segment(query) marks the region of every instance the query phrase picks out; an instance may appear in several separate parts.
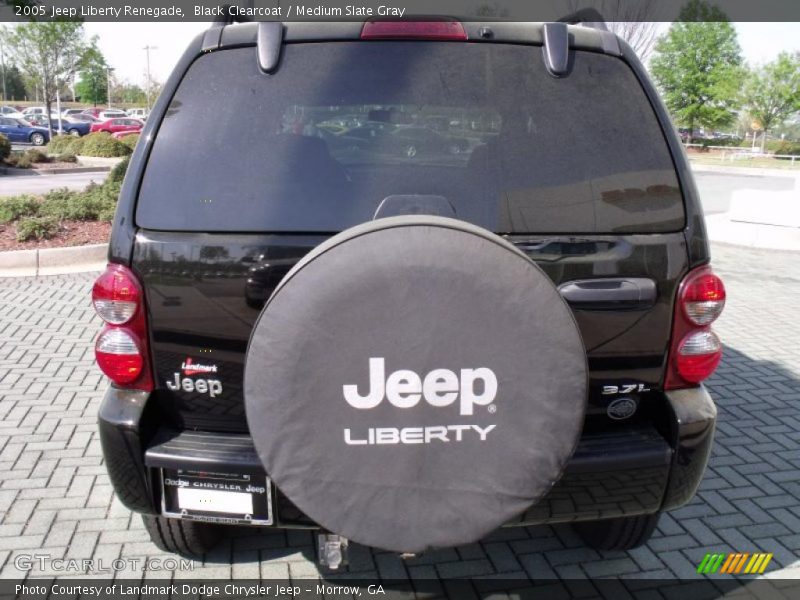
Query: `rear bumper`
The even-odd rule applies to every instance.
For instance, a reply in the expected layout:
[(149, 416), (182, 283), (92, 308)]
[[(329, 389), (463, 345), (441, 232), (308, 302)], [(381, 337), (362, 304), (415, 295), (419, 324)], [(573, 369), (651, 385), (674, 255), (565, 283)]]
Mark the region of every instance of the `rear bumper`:
[[(642, 426), (583, 436), (561, 479), (556, 483), (548, 495), (509, 525), (525, 525), (640, 515), (677, 508), (690, 500), (701, 481), (710, 453), (717, 410), (703, 385), (696, 388), (666, 393), (665, 427)], [(147, 410), (148, 393), (122, 390), (109, 387), (99, 412), (99, 431), (110, 479), (121, 501), (133, 511), (159, 515), (161, 505), (160, 470), (164, 468), (205, 471), (262, 474), (263, 470), (249, 435), (184, 431), (180, 432), (161, 427), (153, 412)], [(286, 527), (315, 526), (276, 489), (272, 499), (276, 525)]]

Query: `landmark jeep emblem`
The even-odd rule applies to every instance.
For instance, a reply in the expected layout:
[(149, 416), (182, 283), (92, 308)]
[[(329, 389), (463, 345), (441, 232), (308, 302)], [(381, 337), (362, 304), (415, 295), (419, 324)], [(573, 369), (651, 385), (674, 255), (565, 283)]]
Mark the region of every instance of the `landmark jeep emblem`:
[[(473, 406), (478, 405), (486, 406), (493, 402), (497, 394), (498, 382), (495, 374), (490, 368), (461, 369), (460, 376), (448, 369), (434, 369), (422, 379), (416, 372), (409, 370), (398, 370), (385, 377), (385, 358), (369, 358), (370, 385), (365, 395), (360, 395), (357, 385), (349, 384), (343, 386), (344, 398), (350, 406), (359, 409), (371, 409), (379, 405), (385, 397), (391, 404), (399, 408), (411, 408), (417, 405), (423, 397), (428, 404), (437, 407), (447, 407), (459, 399), (459, 411), (462, 416), (473, 415)], [(478, 381), (481, 385), (482, 391), (478, 392)]]

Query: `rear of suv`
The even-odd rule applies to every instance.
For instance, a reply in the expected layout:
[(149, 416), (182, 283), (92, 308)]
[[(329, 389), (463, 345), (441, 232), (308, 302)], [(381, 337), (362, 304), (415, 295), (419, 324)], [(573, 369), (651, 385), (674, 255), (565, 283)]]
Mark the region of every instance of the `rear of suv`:
[(109, 267), (93, 287), (93, 304), (106, 324), (95, 345), (98, 364), (111, 381), (99, 414), (100, 437), (111, 481), (123, 504), (141, 514), (155, 544), (170, 551), (199, 555), (212, 546), (224, 525), (319, 528), (323, 562), (336, 566), (347, 539), (402, 553), (474, 541), (498, 526), (572, 522), (589, 545), (624, 550), (646, 542), (660, 514), (689, 502), (701, 480), (712, 444), (716, 408), (701, 382), (718, 366), (722, 344), (709, 328), (724, 306), (725, 288), (711, 270), (700, 204), (679, 139), (641, 64), (627, 45), (605, 30), (554, 23), (488, 23), (431, 20), (352, 23), (246, 23), (215, 26), (193, 40), (151, 112), (127, 171), (112, 232)]

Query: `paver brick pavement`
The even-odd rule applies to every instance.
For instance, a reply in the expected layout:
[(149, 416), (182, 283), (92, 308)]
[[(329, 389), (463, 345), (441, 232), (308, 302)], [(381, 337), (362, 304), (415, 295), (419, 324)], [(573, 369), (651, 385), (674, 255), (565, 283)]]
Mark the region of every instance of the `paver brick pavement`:
[[(716, 327), (726, 347), (721, 367), (707, 384), (719, 407), (719, 423), (710, 465), (696, 498), (664, 519), (647, 546), (626, 553), (588, 550), (567, 526), (547, 526), (498, 531), (477, 544), (457, 549), (445, 549), (409, 559), (355, 545), (352, 549), (354, 572), (370, 576), (419, 579), (482, 576), (545, 579), (595, 576), (633, 578), (696, 577), (695, 568), (706, 552), (758, 551), (775, 553), (770, 570), (798, 578), (800, 531), (800, 323), (797, 299), (800, 295), (800, 254), (716, 245), (713, 262), (728, 290), (727, 306)], [(95, 273), (38, 278), (0, 279), (0, 578), (20, 578), (28, 574), (15, 566), (18, 555), (45, 554), (55, 557), (103, 558), (106, 564), (119, 557), (139, 557), (145, 572), (124, 572), (117, 576), (157, 577), (317, 577), (312, 536), (305, 532), (243, 531), (232, 536), (217, 551), (192, 566), (166, 574), (156, 567), (167, 557), (151, 544), (138, 516), (132, 515), (115, 499), (104, 469), (95, 426), (96, 415), (106, 383), (93, 364), (92, 342), (99, 327), (88, 298)], [(36, 567), (29, 575), (58, 574)]]

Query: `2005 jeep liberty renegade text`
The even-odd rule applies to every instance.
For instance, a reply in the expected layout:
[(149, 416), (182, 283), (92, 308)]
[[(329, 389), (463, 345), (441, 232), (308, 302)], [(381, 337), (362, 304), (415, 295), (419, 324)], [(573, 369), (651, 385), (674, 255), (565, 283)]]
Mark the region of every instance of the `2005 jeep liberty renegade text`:
[(620, 550), (644, 543), (661, 513), (683, 505), (693, 496), (708, 461), (717, 409), (702, 384), (720, 362), (721, 343), (709, 327), (724, 307), (725, 289), (713, 272), (697, 193), (675, 130), (631, 48), (606, 30), (569, 25), (431, 20), (348, 23), (239, 23), (214, 26), (193, 41), (164, 88), (131, 159), (113, 226), (109, 267), (93, 286), (93, 305), (106, 324), (96, 341), (97, 362), (111, 381), (99, 414), (100, 437), (111, 481), (124, 505), (141, 514), (155, 544), (176, 553), (204, 553), (227, 525), (319, 528), (321, 562), (337, 568), (348, 540), (404, 554), (472, 542), (501, 526), (572, 522), (589, 545)]

